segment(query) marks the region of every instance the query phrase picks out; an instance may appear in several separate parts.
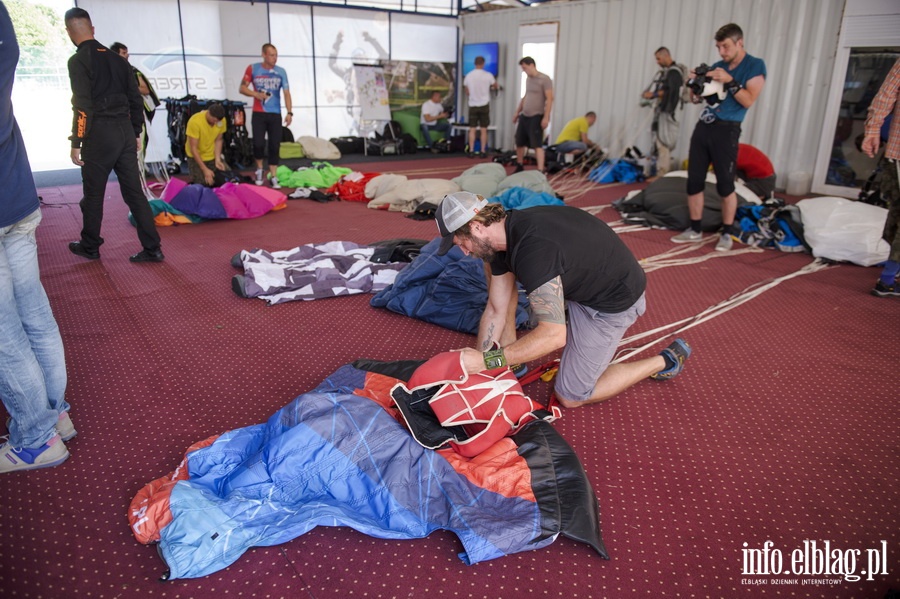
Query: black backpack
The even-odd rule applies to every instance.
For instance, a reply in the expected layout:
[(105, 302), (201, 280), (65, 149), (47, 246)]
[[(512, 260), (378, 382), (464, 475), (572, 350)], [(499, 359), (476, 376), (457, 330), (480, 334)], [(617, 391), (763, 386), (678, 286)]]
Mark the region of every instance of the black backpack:
[(382, 139), (387, 140), (396, 140), (400, 139), (402, 132), (402, 128), (400, 122), (392, 120), (387, 122), (384, 128), (382, 135)]

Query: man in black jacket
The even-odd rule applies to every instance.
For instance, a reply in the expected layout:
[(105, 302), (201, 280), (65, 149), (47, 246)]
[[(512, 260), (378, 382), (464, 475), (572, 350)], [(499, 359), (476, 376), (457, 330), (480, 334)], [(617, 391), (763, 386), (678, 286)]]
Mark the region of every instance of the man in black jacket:
[(91, 18), (85, 10), (75, 7), (65, 13), (66, 31), (78, 50), (67, 62), (73, 94), (72, 102), (74, 110), (71, 158), (73, 163), (81, 167), (84, 196), (80, 203), (83, 219), (82, 239), (70, 243), (69, 248), (72, 253), (88, 259), (99, 259), (99, 247), (104, 242), (100, 234), (106, 185), (111, 171), (115, 170), (123, 197), (135, 220), (142, 251), (130, 257), (131, 262), (161, 262), (164, 258), (150, 207), (142, 192), (137, 155), (143, 123), (143, 103), (130, 67), (127, 62), (95, 40)]

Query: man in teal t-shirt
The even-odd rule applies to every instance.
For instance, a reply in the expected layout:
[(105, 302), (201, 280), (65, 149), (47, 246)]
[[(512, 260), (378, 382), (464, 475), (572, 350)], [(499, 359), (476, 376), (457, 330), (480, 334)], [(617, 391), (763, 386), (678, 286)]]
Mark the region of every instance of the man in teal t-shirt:
[[(767, 72), (764, 61), (748, 54), (744, 49), (743, 32), (738, 25), (731, 23), (720, 28), (715, 35), (716, 44), (721, 60), (713, 64), (707, 75), (715, 82), (719, 82), (725, 90), (725, 98), (715, 104), (708, 104), (703, 111), (693, 133), (690, 144), (687, 189), (690, 218), (690, 228), (672, 238), (674, 243), (691, 243), (702, 239), (702, 217), (704, 202), (703, 193), (709, 164), (713, 165), (717, 183), (717, 191), (722, 201), (722, 217), (723, 231), (715, 249), (719, 251), (729, 251), (740, 232), (734, 223), (737, 201), (734, 184), (741, 125), (749, 108), (756, 101), (764, 86)], [(691, 79), (697, 74), (691, 71)], [(694, 95), (695, 102), (701, 101)]]

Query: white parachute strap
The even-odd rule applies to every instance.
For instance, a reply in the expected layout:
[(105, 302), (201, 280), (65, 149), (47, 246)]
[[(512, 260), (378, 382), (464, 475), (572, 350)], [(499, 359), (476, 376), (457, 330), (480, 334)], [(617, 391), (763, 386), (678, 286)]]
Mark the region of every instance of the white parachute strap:
[(610, 225), (612, 229), (616, 234), (630, 233), (628, 232), (646, 231), (651, 230), (651, 227), (644, 225), (637, 224), (625, 225), (625, 224), (614, 226)]
[(556, 193), (564, 197), (567, 203), (582, 197), (588, 193), (598, 188), (596, 184), (590, 181), (586, 172), (574, 173), (570, 171), (563, 170), (548, 177), (548, 181)]
[(148, 125), (145, 116), (145, 120), (141, 135), (142, 146), (141, 150), (137, 152), (139, 175), (143, 193), (148, 200), (157, 199), (160, 197), (151, 190), (146, 178), (146, 174), (148, 167), (153, 176), (165, 186), (169, 181), (169, 176), (164, 164), (160, 163), (146, 163), (145, 159), (147, 144), (149, 144)]
[[(649, 129), (649, 125), (654, 115), (654, 111), (651, 110), (647, 111), (645, 116), (639, 123), (636, 116), (645, 109), (638, 104), (627, 117), (621, 126), (615, 131), (610, 144), (610, 156), (614, 155), (621, 156), (627, 149), (635, 145), (637, 138), (645, 131)], [(631, 131), (628, 131), (629, 125), (633, 125), (636, 123), (639, 125)], [(623, 145), (623, 141), (628, 137), (628, 141), (627, 145)]]
[(146, 164), (150, 172), (164, 188), (169, 183), (170, 177), (164, 162), (153, 162)]
[[(748, 286), (744, 290), (717, 304), (709, 307), (695, 315), (669, 324), (622, 339), (619, 344), (620, 349), (616, 357), (611, 363), (619, 363), (652, 347), (667, 337), (674, 336), (731, 310), (759, 296), (766, 291), (785, 281), (796, 277), (821, 271), (836, 266), (827, 264), (819, 259), (815, 260), (792, 273)], [(646, 344), (636, 348), (622, 347), (652, 336), (656, 335), (673, 328), (677, 330), (661, 335)]]
[(594, 206), (582, 207), (581, 209), (591, 214), (596, 215), (606, 208), (610, 207), (612, 204), (607, 204), (603, 205), (598, 205)]
[(679, 255), (692, 252), (716, 240), (717, 236), (711, 236), (698, 242), (674, 248), (663, 253), (640, 260), (638, 261), (647, 273), (667, 267), (691, 265), (701, 263), (711, 259), (750, 253), (761, 253), (766, 250), (753, 246), (732, 250), (710, 252), (702, 255), (688, 258), (675, 258)]
[(156, 195), (150, 190), (146, 180), (146, 165), (144, 159), (143, 152), (137, 152), (138, 167), (140, 180), (143, 192), (147, 200), (157, 199)]

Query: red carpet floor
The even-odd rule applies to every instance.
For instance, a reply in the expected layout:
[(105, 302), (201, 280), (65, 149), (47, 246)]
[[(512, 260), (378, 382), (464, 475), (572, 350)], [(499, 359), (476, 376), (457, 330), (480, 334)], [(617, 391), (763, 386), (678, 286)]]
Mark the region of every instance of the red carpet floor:
[[(109, 185), (101, 261), (89, 262), (71, 255), (65, 245), (80, 232), (79, 187), (43, 188), (44, 222), (38, 232), (42, 275), (65, 341), (69, 378), (68, 397), (79, 436), (68, 444), (73, 457), (59, 468), (3, 476), (0, 516), (0, 593), (5, 597), (318, 597), (883, 597), (890, 587), (900, 588), (900, 448), (897, 369), (900, 362), (900, 301), (869, 296), (877, 271), (847, 264), (791, 279), (747, 303), (684, 333), (696, 352), (684, 374), (671, 382), (644, 382), (605, 404), (569, 411), (555, 425), (580, 455), (599, 500), (603, 533), (612, 561), (602, 561), (587, 547), (562, 538), (548, 548), (467, 567), (456, 556), (462, 544), (449, 532), (414, 541), (377, 540), (345, 528), (320, 528), (281, 546), (253, 549), (227, 569), (203, 579), (157, 582), (165, 567), (153, 547), (137, 544), (128, 528), (125, 509), (141, 485), (172, 470), (189, 444), (221, 431), (258, 423), (344, 363), (363, 357), (383, 360), (423, 357), (474, 343), (471, 337), (368, 306), (370, 295), (267, 306), (262, 300), (239, 299), (230, 290), (231, 256), (243, 248), (287, 249), (304, 243), (345, 240), (363, 243), (398, 237), (432, 238), (435, 222), (419, 222), (355, 203), (290, 201), (287, 209), (254, 220), (213, 222), (161, 229), (166, 263), (134, 265), (126, 259), (139, 248), (116, 185)], [(632, 334), (692, 316), (753, 284), (797, 271), (813, 258), (767, 250), (648, 273), (648, 310)], [(745, 549), (761, 549), (768, 540), (790, 568), (792, 553), (809, 541), (843, 551), (858, 575), (885, 542), (886, 562), (873, 579), (818, 575), (748, 575), (744, 570)], [(450, 178), (473, 164), (464, 158), (439, 158), (432, 161), (368, 163), (363, 170)], [(672, 248), (665, 230), (621, 234), (639, 258), (654, 256)], [(631, 186), (593, 189), (573, 203), (582, 206), (606, 204)], [(527, 389), (536, 399), (545, 400), (549, 389), (543, 382)], [(610, 207), (599, 215), (609, 221), (618, 217)]]

